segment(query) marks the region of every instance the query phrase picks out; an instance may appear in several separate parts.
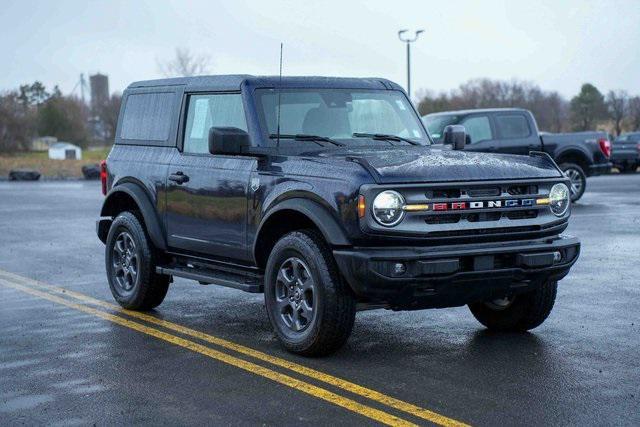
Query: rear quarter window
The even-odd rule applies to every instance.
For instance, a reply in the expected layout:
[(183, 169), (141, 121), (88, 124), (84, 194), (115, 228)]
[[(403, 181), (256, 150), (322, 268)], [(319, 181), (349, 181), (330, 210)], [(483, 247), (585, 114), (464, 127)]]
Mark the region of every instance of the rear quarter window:
[(507, 115), (495, 115), (495, 122), (500, 139), (508, 139), (525, 138), (531, 135), (531, 130), (527, 119), (524, 115), (518, 114), (511, 114)]
[(174, 97), (174, 93), (170, 92), (163, 92), (159, 93), (147, 93), (131, 94), (127, 96), (120, 132), (120, 139), (128, 141), (138, 141), (141, 143), (147, 142), (152, 146), (154, 142), (160, 145), (168, 140), (170, 130), (172, 121), (172, 116)]

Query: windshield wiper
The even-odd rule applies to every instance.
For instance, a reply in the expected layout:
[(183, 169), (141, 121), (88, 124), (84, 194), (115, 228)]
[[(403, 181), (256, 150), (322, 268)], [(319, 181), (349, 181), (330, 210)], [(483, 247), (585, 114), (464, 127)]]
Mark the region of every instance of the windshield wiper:
[(406, 142), (412, 145), (422, 145), (407, 138), (402, 137), (394, 135), (386, 134), (359, 133), (353, 133), (352, 137), (370, 138), (376, 140), (395, 141), (399, 141)]
[[(327, 142), (337, 146), (342, 147), (346, 145), (327, 137), (315, 135), (303, 134), (280, 134), (279, 138), (284, 139), (291, 139), (299, 141), (311, 141), (316, 143), (319, 145), (324, 147), (324, 145), (318, 142)], [(278, 136), (278, 134), (271, 134), (268, 136), (272, 139), (278, 138)]]

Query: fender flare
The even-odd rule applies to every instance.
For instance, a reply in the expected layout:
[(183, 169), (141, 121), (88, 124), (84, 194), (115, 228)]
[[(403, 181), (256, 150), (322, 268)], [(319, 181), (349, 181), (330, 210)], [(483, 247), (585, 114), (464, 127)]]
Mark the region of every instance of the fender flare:
[(320, 231), (328, 244), (332, 246), (350, 246), (351, 244), (344, 231), (337, 221), (327, 208), (318, 203), (308, 199), (295, 197), (287, 199), (274, 205), (263, 217), (258, 228), (253, 246), (254, 254), (256, 248), (256, 244), (264, 226), (274, 214), (283, 210), (291, 210), (296, 211), (304, 215), (310, 219)]
[(137, 206), (143, 218), (146, 228), (148, 234), (155, 247), (161, 250), (166, 250), (167, 246), (162, 226), (155, 209), (149, 197), (144, 189), (139, 185), (130, 182), (126, 182), (113, 187), (106, 197), (101, 210), (101, 217), (114, 217), (104, 210), (111, 199), (118, 193), (125, 193), (133, 199)]
[(592, 164), (593, 160), (590, 153), (585, 149), (579, 146), (571, 145), (573, 146), (564, 147), (559, 150), (555, 153), (554, 159), (558, 164), (562, 163), (557, 160), (566, 155), (573, 155), (582, 159), (583, 159), (586, 164)]

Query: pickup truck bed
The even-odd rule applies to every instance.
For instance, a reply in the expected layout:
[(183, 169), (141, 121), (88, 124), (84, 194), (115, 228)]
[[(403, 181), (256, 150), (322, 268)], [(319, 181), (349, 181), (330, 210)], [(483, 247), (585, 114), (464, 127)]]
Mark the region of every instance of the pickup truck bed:
[(611, 158), (613, 165), (623, 173), (635, 172), (640, 164), (640, 132), (639, 132), (620, 135), (615, 141), (612, 146), (612, 156)]

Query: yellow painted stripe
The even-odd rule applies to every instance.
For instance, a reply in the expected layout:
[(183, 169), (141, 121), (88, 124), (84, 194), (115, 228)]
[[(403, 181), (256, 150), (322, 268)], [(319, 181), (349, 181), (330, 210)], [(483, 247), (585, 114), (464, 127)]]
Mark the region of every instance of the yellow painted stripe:
[(120, 306), (96, 299), (86, 295), (0, 270), (0, 275), (29, 284), (39, 286), (91, 304), (118, 311), (127, 315), (219, 346), (292, 371), (331, 385), (387, 406), (442, 426), (460, 427), (468, 425), (438, 413), (384, 394), (380, 392), (296, 363), (226, 340), (175, 323), (160, 319), (144, 313), (122, 309)]
[(278, 383), (331, 403), (384, 424), (395, 426), (413, 426), (414, 424), (395, 416), (377, 409), (367, 406), (324, 389), (261, 366), (179, 337), (106, 312), (72, 302), (54, 295), (15, 283), (0, 279), (0, 284), (32, 295), (94, 316), (173, 344), (244, 370), (252, 374), (264, 377)]
[(536, 200), (536, 204), (541, 205), (548, 205), (549, 203), (549, 198), (541, 198)]

